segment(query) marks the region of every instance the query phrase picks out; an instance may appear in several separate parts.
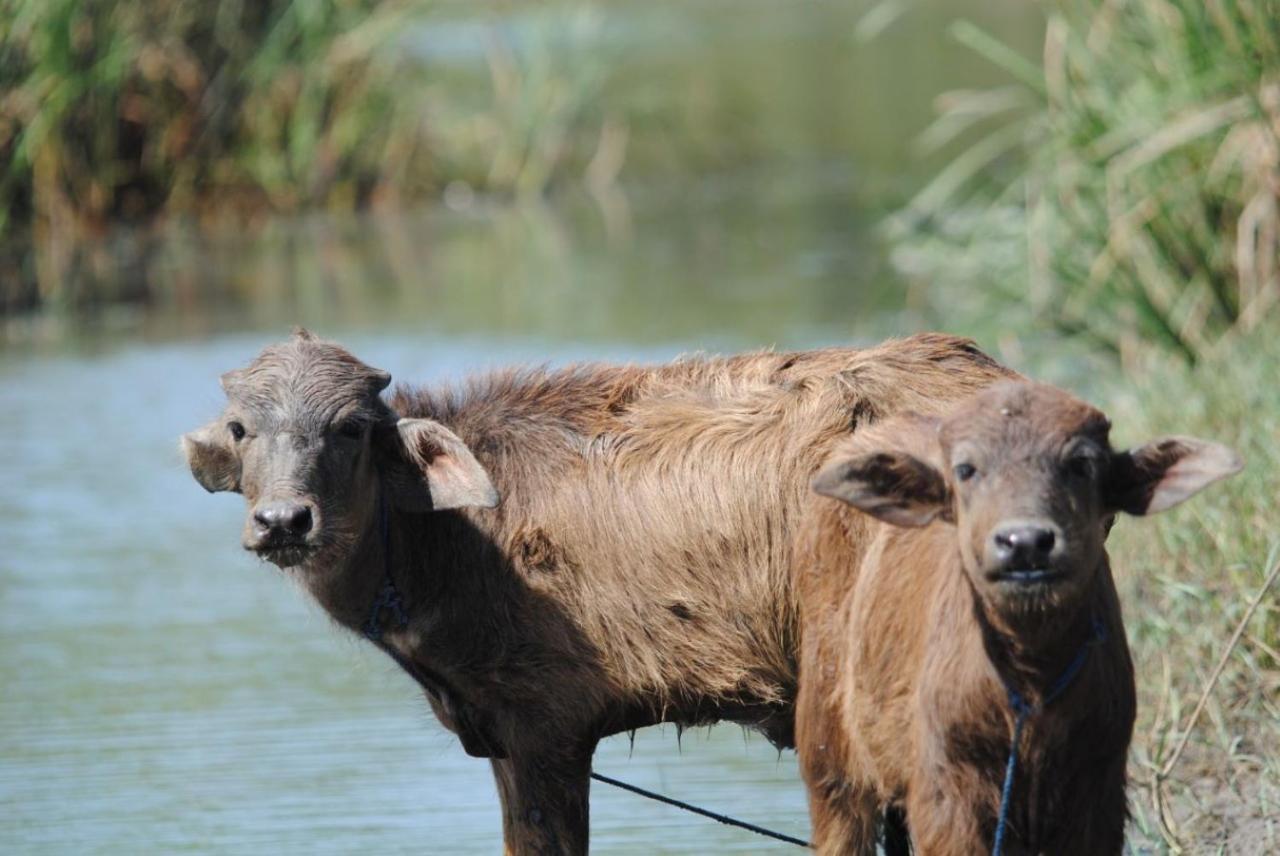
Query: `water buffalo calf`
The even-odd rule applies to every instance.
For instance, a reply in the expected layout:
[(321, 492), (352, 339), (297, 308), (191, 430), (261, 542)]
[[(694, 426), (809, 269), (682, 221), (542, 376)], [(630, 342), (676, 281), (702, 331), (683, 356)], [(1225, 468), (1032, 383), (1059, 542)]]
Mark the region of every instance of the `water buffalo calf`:
[(1111, 450), (1104, 414), (1050, 386), (1007, 380), (978, 393), (942, 419), (904, 414), (883, 421), (843, 442), (816, 478), (795, 553), (803, 633), (796, 734), (803, 774), (809, 790), (815, 847), (822, 853), (873, 854), (878, 820), (886, 810), (905, 811), (915, 851), (927, 855), (992, 853), (1010, 749), (1016, 738), (1016, 758), (1004, 843), (1004, 853), (1119, 854), (1127, 815), (1124, 768), (1135, 715), (1134, 675), (1104, 541), (1118, 511), (1139, 516), (1168, 508), (1241, 467), (1233, 451), (1192, 438), (1168, 437), (1125, 453)]
[(374, 639), (421, 684), (435, 713), (471, 754), (491, 758), (503, 809), (505, 841), (510, 852), (583, 852), (587, 846), (590, 757), (601, 736), (660, 722), (699, 723), (727, 719), (758, 727), (780, 746), (793, 744), (797, 622), (790, 586), (791, 527), (814, 471), (836, 441), (863, 425), (905, 409), (931, 411), (1009, 374), (964, 340), (929, 334), (869, 348), (684, 360), (658, 367), (598, 366), (491, 374), (458, 389), (399, 389), (385, 400), (390, 377), (335, 345), (302, 332), (222, 377), (228, 407), (214, 422), (183, 437), (191, 473), (206, 489), (242, 492), (248, 505), (243, 546), (293, 573), (337, 621)]

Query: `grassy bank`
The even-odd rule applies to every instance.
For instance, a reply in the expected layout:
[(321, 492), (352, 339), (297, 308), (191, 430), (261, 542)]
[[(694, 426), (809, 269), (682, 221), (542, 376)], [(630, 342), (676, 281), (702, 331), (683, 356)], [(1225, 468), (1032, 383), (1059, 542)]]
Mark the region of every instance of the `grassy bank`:
[[(0, 315), (37, 309), (83, 309), (146, 297), (142, 285), (124, 293), (98, 287), (103, 247), (138, 244), (157, 221), (179, 219), (211, 225), (257, 223), (272, 215), (394, 207), (441, 195), (453, 183), (464, 193), (538, 194), (559, 178), (571, 160), (580, 171), (606, 133), (589, 105), (599, 83), (598, 65), (583, 61), (575, 48), (590, 20), (571, 10), (549, 10), (521, 32), (518, 52), (509, 33), (456, 31), (465, 8), (426, 0), (266, 0), (262, 2), (173, 0), (0, 0)], [(446, 60), (460, 37), (468, 54), (465, 71)], [(596, 182), (611, 182), (617, 167), (608, 162), (595, 168)], [(428, 35), (445, 34), (431, 48)]]

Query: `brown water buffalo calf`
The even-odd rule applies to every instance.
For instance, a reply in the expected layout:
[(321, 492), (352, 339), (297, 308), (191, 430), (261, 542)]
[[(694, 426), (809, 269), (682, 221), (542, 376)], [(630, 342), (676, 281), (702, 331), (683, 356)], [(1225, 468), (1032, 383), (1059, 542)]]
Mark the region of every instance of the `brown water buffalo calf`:
[(605, 735), (660, 722), (699, 723), (725, 719), (757, 726), (779, 745), (792, 745), (796, 668), (796, 611), (790, 591), (791, 526), (816, 468), (835, 442), (856, 427), (905, 409), (932, 410), (1008, 374), (964, 340), (928, 334), (876, 347), (684, 360), (660, 367), (587, 366), (553, 371), (515, 371), (479, 377), (460, 390), (399, 389), (388, 401), (380, 395), (391, 379), (334, 344), (300, 333), (221, 379), (229, 401), (223, 415), (182, 442), (194, 477), (207, 489), (238, 491), (247, 499), (244, 547), (291, 571), (338, 622), (371, 637), (421, 684), (437, 716), (471, 754), (491, 758), (502, 804), (506, 845), (511, 852), (583, 852), (587, 845), (589, 775), (594, 744)]
[(822, 853), (873, 854), (878, 816), (887, 809), (905, 810), (915, 851), (927, 855), (992, 853), (1012, 741), (1017, 752), (1003, 853), (1120, 854), (1126, 817), (1125, 762), (1134, 720), (1134, 676), (1104, 541), (1118, 511), (1141, 516), (1168, 508), (1241, 467), (1235, 454), (1222, 446), (1189, 438), (1167, 437), (1126, 453), (1111, 450), (1104, 414), (1050, 386), (1007, 380), (978, 393), (942, 419), (904, 414), (880, 422), (841, 444), (817, 477), (801, 530), (795, 561), (803, 631), (796, 737), (809, 794), (815, 846)]

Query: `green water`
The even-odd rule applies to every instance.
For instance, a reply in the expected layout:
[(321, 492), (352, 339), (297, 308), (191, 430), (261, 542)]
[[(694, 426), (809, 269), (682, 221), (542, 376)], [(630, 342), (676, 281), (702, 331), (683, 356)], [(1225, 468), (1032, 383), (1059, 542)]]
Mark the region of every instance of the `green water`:
[[(661, 360), (683, 352), (868, 340), (948, 324), (947, 304), (930, 287), (895, 275), (875, 227), (881, 215), (921, 174), (908, 142), (928, 120), (931, 98), (944, 88), (987, 83), (996, 75), (945, 39), (942, 3), (914, 3), (870, 44), (854, 35), (868, 4), (715, 2), (684, 6), (611, 3), (596, 7), (595, 56), (606, 70), (601, 98), (653, 104), (653, 121), (633, 129), (631, 161), (618, 184), (594, 193), (572, 187), (543, 202), (514, 204), (455, 194), (446, 205), (393, 215), (327, 216), (202, 226), (177, 223), (80, 247), (43, 316), (5, 320), (0, 362), (0, 728), (0, 848), (7, 852), (137, 853), (498, 852), (499, 816), (487, 764), (469, 757), (432, 718), (413, 685), (368, 645), (339, 631), (272, 566), (257, 563), (238, 547), (239, 498), (207, 495), (190, 479), (177, 451), (177, 435), (211, 418), (222, 404), (216, 378), (301, 322), (341, 341), (403, 382), (442, 382), (496, 365), (586, 359)], [(597, 770), (796, 835), (808, 834), (804, 798), (793, 757), (731, 726), (688, 733), (656, 728), (603, 743)], [(786, 852), (789, 848), (596, 785), (592, 795), (592, 847), (602, 853)], [(422, 49), (468, 74), (468, 35), (499, 24), (526, 26), (513, 11), (509, 19), (461, 18), (451, 36)], [(1004, 4), (965, 4), (999, 30), (1035, 36), (1035, 15)]]

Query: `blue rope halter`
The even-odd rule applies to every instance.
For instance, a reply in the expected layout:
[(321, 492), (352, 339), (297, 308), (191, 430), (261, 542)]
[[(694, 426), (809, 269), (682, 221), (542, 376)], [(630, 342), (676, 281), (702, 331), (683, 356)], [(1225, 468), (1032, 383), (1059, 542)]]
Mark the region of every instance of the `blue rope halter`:
[(396, 627), (402, 628), (408, 625), (409, 619), (402, 595), (395, 585), (391, 570), (392, 566), (389, 524), (389, 517), (384, 498), (379, 494), (378, 510), (380, 533), (384, 554), (384, 581), (382, 587), (372, 603), (362, 630), (366, 638), (391, 653), (383, 642), (384, 631), (382, 617), (383, 611), (389, 611)]
[(1000, 675), (1006, 690), (1010, 707), (1016, 715), (1002, 789), (1000, 806), (993, 847), (992, 856), (1002, 856), (1004, 841), (1008, 824), (1008, 815), (1017, 763), (1018, 748), (1022, 731), (1028, 717), (1037, 714), (1064, 692), (1078, 675), (1086, 660), (1090, 648), (1105, 641), (1107, 637), (1105, 626), (1096, 613), (1091, 617), (1092, 635), (1081, 647), (1072, 661), (1050, 687), (1038, 705), (1031, 704)]

